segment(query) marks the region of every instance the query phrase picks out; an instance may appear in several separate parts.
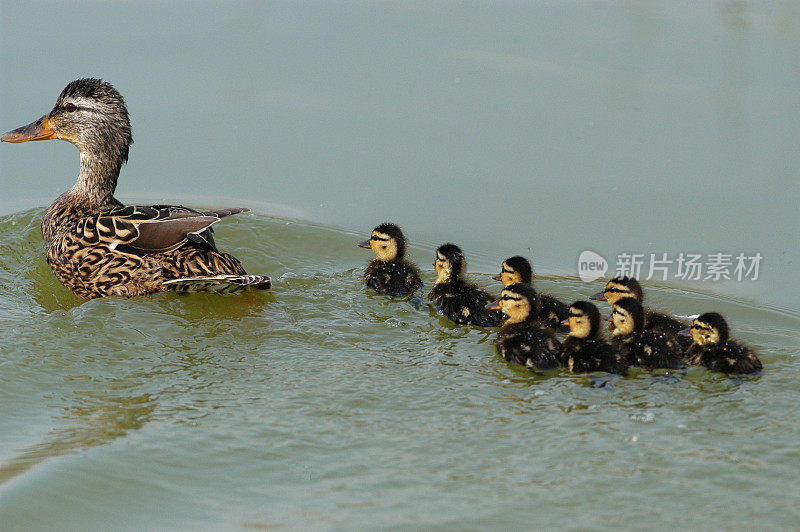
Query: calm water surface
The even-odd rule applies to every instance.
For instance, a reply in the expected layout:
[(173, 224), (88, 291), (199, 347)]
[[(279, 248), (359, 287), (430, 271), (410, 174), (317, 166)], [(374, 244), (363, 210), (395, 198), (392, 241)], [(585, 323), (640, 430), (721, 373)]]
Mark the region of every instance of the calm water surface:
[[(219, 11), (211, 4), (1, 3), (0, 14), (0, 130), (7, 131), (44, 115), (68, 80), (97, 75), (113, 83), (127, 99), (136, 141), (116, 194), (125, 202), (172, 202), (201, 207), (250, 206), (254, 211), (217, 224), (219, 246), (240, 258), (249, 272), (273, 275), (273, 293), (80, 301), (58, 284), (45, 262), (39, 222), (46, 206), (75, 180), (78, 152), (64, 142), (0, 145), (0, 529), (518, 528), (796, 528), (800, 522), (797, 399), (800, 340), (798, 218), (800, 155), (800, 10), (794, 2), (554, 3), (485, 5), (432, 2), (405, 5), (317, 3), (232, 4)], [(645, 282), (649, 305), (684, 316), (715, 309), (728, 317), (737, 337), (755, 346), (767, 369), (758, 377), (733, 379), (696, 368), (674, 374), (633, 373), (625, 378), (557, 373), (539, 378), (496, 357), (492, 330), (452, 326), (429, 308), (367, 293), (360, 276), (370, 253), (354, 246), (385, 218), (401, 223), (412, 242), (410, 253), (431, 286), (433, 249), (448, 240), (465, 248), (473, 281), (495, 292), (499, 260), (520, 252), (534, 259), (539, 289), (570, 301), (595, 293), (603, 282), (584, 283), (576, 277), (579, 253), (593, 249), (614, 265), (619, 253), (763, 255), (758, 280), (690, 283), (674, 277)]]

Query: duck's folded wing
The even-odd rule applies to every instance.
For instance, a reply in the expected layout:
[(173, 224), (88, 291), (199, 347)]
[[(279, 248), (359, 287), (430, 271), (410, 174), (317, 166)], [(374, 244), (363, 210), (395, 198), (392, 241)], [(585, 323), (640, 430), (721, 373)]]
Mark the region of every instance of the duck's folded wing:
[(84, 219), (78, 228), (80, 236), (88, 243), (104, 242), (112, 249), (139, 254), (171, 252), (189, 241), (214, 248), (213, 232), (211, 226), (223, 217), (245, 211), (248, 209), (230, 209), (202, 212), (183, 207), (158, 205), (156, 206), (132, 206), (111, 210), (94, 217)]

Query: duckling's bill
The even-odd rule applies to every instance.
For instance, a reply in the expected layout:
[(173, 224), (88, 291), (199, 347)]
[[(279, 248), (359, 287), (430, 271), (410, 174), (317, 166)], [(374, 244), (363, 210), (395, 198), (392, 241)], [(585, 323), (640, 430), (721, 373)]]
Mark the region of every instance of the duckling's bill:
[(606, 301), (607, 300), (604, 294), (604, 290), (589, 297), (590, 300), (602, 301)]
[(500, 300), (499, 299), (486, 303), (485, 308), (489, 310), (501, 310), (500, 304)]
[(18, 128), (6, 133), (0, 138), (3, 142), (16, 143), (39, 140), (46, 140), (58, 138), (56, 134), (50, 127), (47, 114), (39, 119), (25, 126)]
[(369, 239), (367, 240), (366, 240), (357, 244), (358, 246), (358, 247), (370, 249), (371, 247), (370, 243), (372, 241)]

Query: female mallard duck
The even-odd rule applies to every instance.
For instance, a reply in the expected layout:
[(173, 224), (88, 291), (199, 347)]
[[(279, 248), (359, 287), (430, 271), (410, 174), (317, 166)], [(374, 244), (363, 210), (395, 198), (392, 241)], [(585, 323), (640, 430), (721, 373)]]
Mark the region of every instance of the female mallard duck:
[(370, 248), (378, 256), (368, 264), (364, 274), (366, 284), (380, 294), (386, 294), (392, 296), (406, 296), (423, 287), (419, 271), (414, 264), (404, 259), (406, 244), (405, 238), (400, 228), (392, 223), (384, 223), (373, 229), (370, 239), (358, 244), (362, 248)]
[(461, 279), (466, 270), (466, 261), (460, 248), (453, 244), (444, 244), (436, 250), (436, 258), (434, 265), (437, 275), (437, 280), (429, 295), (429, 299), (433, 301), (438, 311), (446, 317), (459, 324), (470, 324), (489, 327), (500, 325), (502, 314), (498, 311), (486, 309), (485, 305), (495, 298), (476, 286)]
[[(600, 301), (607, 301), (612, 305), (622, 298), (628, 297), (632, 297), (642, 303), (644, 298), (642, 287), (638, 281), (632, 277), (622, 276), (624, 277), (616, 277), (608, 281), (603, 291), (597, 293), (591, 296), (590, 299)], [(644, 330), (661, 332), (674, 335), (687, 327), (687, 324), (667, 314), (652, 311), (645, 308), (645, 323)]]
[(758, 372), (763, 369), (762, 364), (754, 352), (747, 346), (729, 338), (729, 330), (725, 319), (719, 314), (714, 312), (704, 314), (693, 320), (690, 328), (680, 332), (685, 336), (691, 336), (693, 342), (688, 351), (687, 356), (690, 363), (704, 366), (710, 370), (723, 372), (731, 374), (749, 374)]
[[(525, 258), (521, 256), (515, 256), (505, 260), (501, 266), (501, 273), (492, 278), (502, 282), (506, 287), (514, 283), (525, 283), (533, 286), (533, 270), (529, 261)], [(540, 317), (547, 325), (557, 331), (562, 321), (568, 318), (569, 306), (556, 298), (546, 294), (539, 293), (538, 298), (540, 310)]]
[(166, 290), (183, 292), (201, 290), (228, 292), (246, 288), (269, 289), (270, 277), (248, 275), (237, 259), (216, 249), (211, 226), (225, 216), (247, 211), (241, 208), (202, 212), (179, 206), (125, 206), (113, 197), (121, 167), (128, 159), (129, 148), (133, 142), (128, 113), (122, 96), (109, 84), (98, 79), (79, 79), (67, 85), (48, 114), (34, 122), (5, 134), (1, 141), (16, 143), (35, 140), (60, 139), (73, 143), (80, 150), (80, 172), (75, 185), (55, 200), (43, 216), (42, 229), (47, 248), (47, 260), (58, 279), (78, 296), (88, 298), (114, 295), (135, 296)]
[(570, 331), (562, 344), (561, 363), (571, 371), (576, 373), (600, 371), (625, 375), (628, 364), (624, 356), (610, 344), (599, 336), (601, 319), (599, 311), (595, 305), (587, 301), (577, 301), (569, 307), (569, 317), (567, 321)]
[(507, 361), (522, 364), (532, 369), (547, 370), (559, 366), (558, 357), (561, 347), (552, 329), (546, 327), (537, 317), (538, 298), (533, 286), (525, 283), (514, 283), (504, 288), (499, 299), (486, 305), (487, 309), (500, 310), (508, 318), (499, 330), (496, 340), (496, 351)]
[(614, 305), (610, 321), (613, 327), (612, 332), (612, 345), (625, 356), (629, 364), (642, 366), (652, 369), (658, 368), (677, 369), (684, 367), (682, 350), (673, 336), (658, 332), (644, 330), (645, 316), (644, 309), (637, 299), (630, 297), (618, 299)]

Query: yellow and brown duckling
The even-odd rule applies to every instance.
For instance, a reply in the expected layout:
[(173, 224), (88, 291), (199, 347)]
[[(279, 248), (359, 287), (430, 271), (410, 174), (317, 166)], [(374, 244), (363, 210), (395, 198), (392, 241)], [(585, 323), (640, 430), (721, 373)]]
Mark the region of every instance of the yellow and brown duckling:
[(466, 261), (460, 247), (449, 243), (441, 246), (436, 250), (436, 259), (434, 265), (437, 275), (437, 279), (428, 297), (433, 301), (437, 309), (442, 315), (459, 324), (470, 324), (487, 327), (498, 326), (503, 318), (501, 312), (484, 308), (486, 304), (495, 299), (489, 294), (475, 285), (467, 282), (462, 278), (466, 270)]
[[(521, 256), (516, 256), (506, 259), (502, 264), (500, 273), (492, 278), (502, 282), (504, 286), (508, 286), (514, 283), (525, 283), (533, 286), (533, 270), (529, 261), (525, 258)], [(537, 293), (538, 297), (540, 312), (540, 317), (547, 325), (555, 330), (558, 330), (562, 321), (568, 318), (569, 305), (561, 301), (556, 298), (546, 294)]]
[(589, 301), (577, 301), (569, 307), (569, 316), (567, 321), (570, 331), (563, 342), (560, 357), (560, 361), (569, 371), (577, 373), (604, 371), (610, 373), (625, 374), (628, 366), (627, 359), (608, 342), (600, 337), (601, 316), (596, 306)]
[(626, 297), (617, 300), (613, 307), (610, 322), (612, 326), (612, 345), (624, 355), (630, 365), (637, 365), (652, 369), (660, 368), (677, 369), (684, 367), (682, 350), (674, 336), (659, 332), (644, 330), (645, 318), (645, 312), (638, 300), (632, 297)]
[(406, 240), (400, 228), (393, 223), (384, 223), (373, 229), (370, 239), (357, 244), (361, 247), (371, 249), (378, 256), (370, 262), (365, 271), (364, 275), (366, 284), (380, 294), (386, 294), (392, 296), (405, 296), (413, 293), (423, 287), (419, 271), (415, 265), (404, 258), (406, 247)]
[(497, 301), (487, 304), (487, 308), (501, 311), (508, 318), (499, 330), (496, 340), (496, 351), (507, 361), (522, 364), (532, 369), (548, 370), (559, 366), (558, 356), (561, 346), (552, 329), (548, 328), (538, 318), (538, 297), (533, 287), (525, 283), (515, 283), (505, 287)]
[[(613, 306), (619, 300), (626, 297), (633, 297), (643, 304), (644, 296), (643, 291), (639, 282), (633, 277), (622, 276), (611, 279), (606, 285), (603, 291), (597, 293), (591, 296), (590, 299), (600, 301), (606, 301)], [(645, 321), (644, 330), (661, 332), (674, 335), (686, 328), (688, 324), (670, 315), (645, 309)]]
[(43, 216), (42, 229), (47, 248), (47, 260), (58, 279), (78, 296), (88, 298), (114, 295), (137, 296), (167, 290), (183, 292), (201, 290), (228, 292), (249, 288), (270, 289), (270, 277), (248, 275), (237, 259), (216, 249), (211, 226), (225, 216), (247, 211), (241, 208), (202, 212), (179, 206), (125, 206), (113, 196), (121, 168), (128, 158), (129, 149), (133, 142), (128, 112), (123, 97), (109, 84), (99, 79), (77, 79), (64, 88), (50, 112), (34, 122), (3, 135), (2, 141), (15, 143), (36, 140), (59, 139), (73, 143), (80, 150), (80, 171), (75, 185), (55, 200)]
[(729, 329), (726, 321), (719, 313), (712, 312), (701, 315), (693, 321), (690, 328), (681, 332), (682, 335), (690, 335), (693, 341), (687, 353), (687, 357), (690, 363), (704, 366), (710, 370), (733, 374), (750, 374), (760, 372), (763, 368), (762, 363), (754, 352), (747, 346), (734, 340), (729, 339)]

